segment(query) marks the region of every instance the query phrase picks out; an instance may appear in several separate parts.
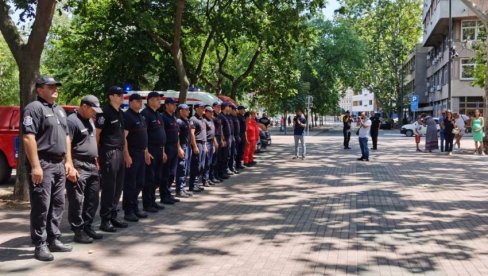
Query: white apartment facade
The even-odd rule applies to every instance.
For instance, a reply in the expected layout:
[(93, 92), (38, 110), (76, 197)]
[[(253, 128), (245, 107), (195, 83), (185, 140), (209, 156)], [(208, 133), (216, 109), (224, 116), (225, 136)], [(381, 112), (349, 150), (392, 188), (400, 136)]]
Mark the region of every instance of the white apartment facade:
[(351, 109), (353, 114), (356, 114), (360, 112), (371, 112), (375, 110), (375, 98), (374, 93), (364, 88), (359, 91), (353, 91), (352, 94), (352, 107)]

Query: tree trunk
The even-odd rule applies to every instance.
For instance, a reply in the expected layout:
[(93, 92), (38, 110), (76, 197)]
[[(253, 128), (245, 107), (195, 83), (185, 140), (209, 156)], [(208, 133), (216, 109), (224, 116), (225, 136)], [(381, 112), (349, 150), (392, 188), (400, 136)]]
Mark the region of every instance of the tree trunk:
[(175, 48), (175, 53), (173, 53), (173, 59), (176, 69), (180, 85), (180, 87), (179, 102), (182, 103), (186, 102), (188, 88), (189, 86), (189, 82), (184, 65), (182, 52), (180, 48), (176, 49)]

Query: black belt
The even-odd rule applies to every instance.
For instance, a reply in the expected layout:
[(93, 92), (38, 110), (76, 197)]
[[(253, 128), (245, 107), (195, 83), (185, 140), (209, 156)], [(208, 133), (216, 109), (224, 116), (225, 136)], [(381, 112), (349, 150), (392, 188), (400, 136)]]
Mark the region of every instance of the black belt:
[(214, 139), (208, 139), (207, 142), (213, 142)]
[(155, 148), (164, 148), (164, 145), (153, 144), (149, 144), (148, 147)]
[(74, 160), (85, 162), (96, 162), (96, 157), (88, 156), (78, 155), (74, 155), (73, 157), (73, 161)]
[(123, 147), (116, 147), (106, 146), (102, 146), (101, 149), (103, 151), (118, 150), (122, 150), (125, 148)]
[(44, 161), (56, 162), (60, 162), (64, 160), (64, 156), (54, 155), (56, 154), (39, 153), (38, 155), (39, 159), (46, 160)]
[(201, 141), (197, 140), (196, 143), (203, 144), (207, 142), (205, 141)]

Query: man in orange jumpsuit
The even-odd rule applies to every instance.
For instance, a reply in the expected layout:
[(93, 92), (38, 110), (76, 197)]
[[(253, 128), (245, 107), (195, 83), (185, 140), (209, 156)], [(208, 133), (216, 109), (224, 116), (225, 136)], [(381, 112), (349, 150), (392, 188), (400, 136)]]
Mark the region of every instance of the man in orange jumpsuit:
[(256, 163), (254, 160), (254, 153), (256, 149), (256, 143), (259, 136), (259, 127), (256, 121), (255, 115), (256, 115), (254, 111), (245, 113), (246, 125), (246, 133), (248, 142), (245, 147), (244, 155), (243, 159), (244, 165), (249, 167), (255, 165)]

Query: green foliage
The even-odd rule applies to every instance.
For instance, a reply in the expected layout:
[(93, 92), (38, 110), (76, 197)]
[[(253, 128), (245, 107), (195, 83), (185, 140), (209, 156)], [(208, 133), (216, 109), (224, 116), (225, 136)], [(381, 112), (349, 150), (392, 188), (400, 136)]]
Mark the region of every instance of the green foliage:
[(403, 104), (401, 92), (402, 81), (401, 68), (411, 51), (420, 40), (421, 32), (421, 0), (344, 0), (345, 7), (343, 18), (352, 24), (361, 38), (365, 42), (368, 54), (367, 64), (357, 77), (363, 81), (363, 86), (374, 92), (377, 100), (381, 104), (380, 108), (388, 113), (397, 109)]
[(473, 84), (474, 86), (478, 86), (484, 88), (486, 83), (487, 73), (486, 69), (488, 58), (487, 60), (486, 47), (488, 46), (487, 42), (480, 42), (475, 44), (473, 48), (474, 48), (476, 55), (475, 57), (476, 65), (474, 72), (474, 77)]
[(0, 105), (19, 105), (19, 81), (18, 77), (19, 75), (16, 63), (2, 35), (0, 33)]

